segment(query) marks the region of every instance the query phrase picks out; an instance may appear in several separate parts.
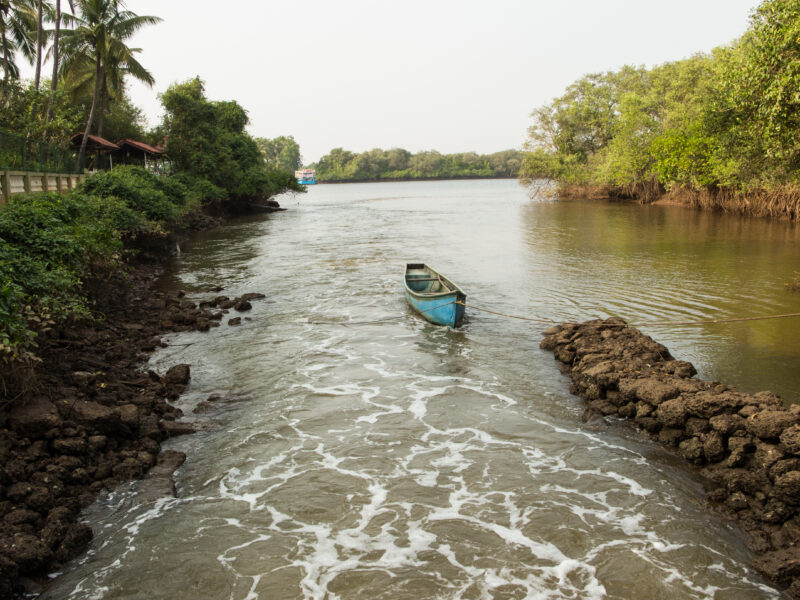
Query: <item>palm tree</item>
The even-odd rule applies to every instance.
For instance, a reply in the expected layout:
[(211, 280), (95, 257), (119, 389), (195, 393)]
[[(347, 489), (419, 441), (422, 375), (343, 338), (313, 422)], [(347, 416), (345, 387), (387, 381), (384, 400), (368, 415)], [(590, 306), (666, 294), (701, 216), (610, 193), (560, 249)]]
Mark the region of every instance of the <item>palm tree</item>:
[[(50, 52), (53, 62), (53, 69), (51, 83), (51, 91), (55, 92), (57, 88), (60, 63), (60, 56), (59, 51), (61, 32), (61, 25), (63, 18), (61, 7), (61, 0), (56, 0), (55, 5), (55, 15), (54, 22), (55, 28), (53, 32), (53, 43), (51, 47)], [(74, 0), (68, 0), (72, 14), (75, 14)]]
[(67, 19), (75, 28), (62, 31), (64, 58), (62, 69), (66, 79), (78, 79), (89, 64), (93, 65), (94, 76), (92, 102), (79, 153), (79, 160), (82, 164), (90, 131), (95, 121), (99, 107), (105, 101), (103, 97), (107, 93), (109, 74), (113, 77), (116, 72), (124, 72), (150, 85), (154, 82), (152, 75), (133, 56), (141, 49), (128, 47), (125, 42), (143, 26), (158, 23), (162, 19), (152, 16), (140, 16), (124, 9), (122, 0), (76, 0), (75, 4), (79, 10), (80, 16), (73, 15)]
[(32, 60), (35, 54), (35, 41), (32, 34), (36, 30), (37, 14), (31, 0), (0, 0), (0, 43), (2, 47), (3, 81), (7, 84), (9, 79), (19, 79), (19, 71), (14, 59), (16, 53), (20, 50), (27, 59)]

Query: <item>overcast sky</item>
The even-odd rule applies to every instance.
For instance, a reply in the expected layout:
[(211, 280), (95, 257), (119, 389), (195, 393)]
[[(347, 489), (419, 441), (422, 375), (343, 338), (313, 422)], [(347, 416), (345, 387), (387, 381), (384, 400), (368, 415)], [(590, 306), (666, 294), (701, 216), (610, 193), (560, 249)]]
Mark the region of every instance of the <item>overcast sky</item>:
[(414, 152), (431, 148), (446, 153), (469, 151), (487, 153), (522, 146), (532, 110), (562, 93), (567, 85), (585, 73), (616, 69), (624, 64), (649, 65), (679, 59), (728, 43), (743, 33), (756, 0), (483, 0), (325, 1), (205, 0), (128, 0), (127, 7), (137, 13), (161, 16), (165, 21), (140, 32), (131, 44), (144, 49), (139, 58), (157, 79), (153, 89), (131, 84), (132, 101), (144, 109), (151, 126), (158, 122), (162, 111), (156, 95), (170, 84), (199, 75), (205, 82), (209, 99), (235, 99), (249, 111), (251, 135), (262, 137), (295, 136), (307, 164), (337, 146), (359, 152), (367, 149), (401, 147)]

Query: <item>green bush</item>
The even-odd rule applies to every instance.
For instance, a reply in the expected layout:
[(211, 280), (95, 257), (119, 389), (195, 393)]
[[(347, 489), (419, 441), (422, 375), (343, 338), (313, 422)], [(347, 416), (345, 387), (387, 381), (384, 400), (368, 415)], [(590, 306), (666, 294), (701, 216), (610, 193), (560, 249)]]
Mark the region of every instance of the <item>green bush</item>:
[(197, 204), (185, 182), (172, 178), (155, 176), (138, 167), (121, 167), (111, 172), (92, 175), (78, 188), (66, 194), (48, 193), (14, 197), (0, 212), (0, 358), (20, 357), (34, 345), (35, 332), (44, 323), (69, 317), (88, 317), (91, 313), (83, 283), (92, 276), (113, 271), (122, 263), (125, 240), (131, 241), (141, 234), (164, 236)]
[(137, 223), (130, 219), (127, 225), (128, 232), (134, 234), (144, 231), (151, 233), (165, 230), (163, 226), (176, 223), (187, 211), (190, 207), (187, 203), (187, 187), (181, 183), (166, 177), (154, 176), (141, 167), (131, 166), (123, 166), (110, 171), (92, 175), (86, 179), (78, 189), (79, 193), (107, 198), (117, 198), (129, 209), (140, 215), (141, 219)]

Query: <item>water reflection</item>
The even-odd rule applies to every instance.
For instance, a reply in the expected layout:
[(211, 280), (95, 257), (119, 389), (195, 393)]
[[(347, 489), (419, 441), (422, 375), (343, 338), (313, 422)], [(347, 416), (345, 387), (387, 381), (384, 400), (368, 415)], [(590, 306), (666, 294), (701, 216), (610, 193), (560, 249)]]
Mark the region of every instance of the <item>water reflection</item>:
[[(598, 202), (564, 201), (556, 203), (532, 203), (521, 208), (529, 279), (538, 281), (536, 307), (540, 314), (556, 315), (565, 320), (579, 320), (617, 315), (633, 323), (706, 320), (792, 313), (800, 311), (800, 297), (784, 289), (800, 254), (800, 228), (795, 224), (704, 212), (669, 206), (644, 206)], [(800, 318), (719, 325), (641, 327), (671, 349), (676, 356), (694, 362), (702, 377), (732, 382), (745, 391), (775, 390), (791, 402), (800, 401), (800, 391), (794, 371), (800, 354)]]

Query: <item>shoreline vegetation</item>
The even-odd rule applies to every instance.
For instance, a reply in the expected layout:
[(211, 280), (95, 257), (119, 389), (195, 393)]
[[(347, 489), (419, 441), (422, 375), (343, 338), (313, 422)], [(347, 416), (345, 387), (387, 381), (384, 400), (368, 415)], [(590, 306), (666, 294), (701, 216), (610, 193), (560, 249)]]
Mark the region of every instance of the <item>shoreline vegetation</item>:
[(568, 87), (565, 94), (534, 111), (521, 172), (523, 181), (545, 178), (555, 181), (559, 195), (586, 198), (607, 198), (650, 203), (660, 201), (701, 208), (800, 221), (800, 147), (797, 143), (797, 132), (800, 128), (800, 97), (797, 92), (800, 63), (800, 0), (765, 0), (752, 12), (748, 32), (729, 45), (708, 53), (650, 68), (626, 66), (617, 71), (586, 75)]
[(420, 182), (431, 181), (475, 180), (485, 180), (508, 179), (518, 180), (518, 176), (493, 176), (471, 175), (463, 175), (459, 176), (423, 177), (364, 179), (351, 179), (333, 180), (317, 181), (316, 185), (323, 184), (367, 183), (405, 182), (422, 181)]
[(508, 150), (482, 156), (473, 152), (450, 154), (442, 154), (436, 151), (424, 151), (413, 154), (406, 150), (399, 148), (384, 150), (378, 148), (360, 153), (355, 153), (339, 148), (335, 148), (317, 162), (310, 165), (316, 172), (317, 182), (322, 183), (343, 183), (393, 181), (460, 179), (477, 178), (518, 178), (523, 158), (523, 153), (515, 150)]
[[(190, 232), (218, 225), (230, 214), (280, 210), (273, 196), (286, 191), (303, 192), (290, 170), (272, 167), (246, 129), (248, 113), (235, 101), (208, 101), (202, 81), (197, 78), (171, 85), (161, 97), (166, 116), (156, 131), (165, 142), (171, 174), (159, 176), (139, 166), (121, 166), (89, 175), (79, 186), (65, 193), (48, 192), (13, 196), (0, 210), (0, 502), (0, 598), (40, 593), (50, 571), (86, 550), (93, 531), (79, 520), (81, 511), (104, 490), (114, 490), (120, 483), (144, 477), (145, 499), (173, 494), (172, 472), (185, 460), (179, 452), (161, 452), (161, 441), (195, 430), (169, 402), (178, 397), (190, 378), (189, 365), (176, 365), (163, 374), (145, 373), (140, 369), (168, 331), (207, 330), (219, 325), (228, 310), (246, 311), (259, 294), (233, 299), (218, 296), (199, 308), (184, 298), (152, 292), (151, 285), (179, 241)], [(23, 106), (28, 95), (40, 93), (17, 86), (3, 89)]]

